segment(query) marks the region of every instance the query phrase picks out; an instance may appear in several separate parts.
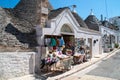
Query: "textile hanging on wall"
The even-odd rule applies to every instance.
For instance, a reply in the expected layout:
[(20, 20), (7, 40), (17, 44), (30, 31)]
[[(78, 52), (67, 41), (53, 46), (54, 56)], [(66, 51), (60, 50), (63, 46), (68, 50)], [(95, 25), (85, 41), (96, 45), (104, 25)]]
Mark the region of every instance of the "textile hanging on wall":
[(60, 45), (60, 41), (57, 37), (56, 39), (56, 46), (59, 46)]
[(63, 37), (61, 37), (60, 41), (58, 42), (60, 42), (59, 46), (61, 46), (65, 45), (65, 43)]
[(49, 38), (45, 38), (44, 43), (45, 46), (49, 46), (49, 45), (51, 41), (51, 39)]
[(83, 38), (75, 38), (75, 52), (79, 52), (80, 46), (84, 46), (85, 44), (85, 42)]
[(53, 38), (51, 38), (50, 46), (56, 46), (56, 40)]

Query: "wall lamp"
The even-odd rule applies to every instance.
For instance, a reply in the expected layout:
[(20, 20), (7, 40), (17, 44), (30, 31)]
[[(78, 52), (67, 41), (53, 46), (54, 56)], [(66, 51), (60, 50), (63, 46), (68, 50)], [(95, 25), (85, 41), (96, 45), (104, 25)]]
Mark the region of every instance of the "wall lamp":
[(99, 40), (97, 39), (93, 41), (94, 43), (94, 44)]

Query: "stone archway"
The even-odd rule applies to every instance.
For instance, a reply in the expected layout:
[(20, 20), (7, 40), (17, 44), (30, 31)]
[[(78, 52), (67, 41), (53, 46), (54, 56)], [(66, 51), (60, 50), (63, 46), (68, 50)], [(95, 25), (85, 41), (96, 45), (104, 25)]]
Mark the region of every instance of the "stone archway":
[(69, 34), (74, 35), (74, 31), (71, 26), (67, 25), (69, 24), (64, 24), (61, 29), (61, 33), (64, 34), (66, 34), (71, 35)]

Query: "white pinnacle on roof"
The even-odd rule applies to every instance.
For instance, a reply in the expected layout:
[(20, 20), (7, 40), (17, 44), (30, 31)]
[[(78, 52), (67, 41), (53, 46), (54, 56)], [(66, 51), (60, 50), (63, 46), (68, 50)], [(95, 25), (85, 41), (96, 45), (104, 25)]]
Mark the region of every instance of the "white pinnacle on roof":
[(72, 5), (72, 12), (76, 13), (78, 12), (74, 9), (78, 6), (75, 5)]
[(93, 12), (92, 8), (90, 14), (90, 15), (94, 15)]

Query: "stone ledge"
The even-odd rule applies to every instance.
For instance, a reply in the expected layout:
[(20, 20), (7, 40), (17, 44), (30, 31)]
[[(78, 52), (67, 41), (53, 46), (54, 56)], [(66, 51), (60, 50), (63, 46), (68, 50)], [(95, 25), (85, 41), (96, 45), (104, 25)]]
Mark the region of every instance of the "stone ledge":
[(37, 50), (34, 48), (25, 48), (21, 47), (17, 46), (19, 47), (15, 46), (17, 47), (12, 47), (0, 46), (0, 52), (32, 52), (33, 50), (33, 52)]

